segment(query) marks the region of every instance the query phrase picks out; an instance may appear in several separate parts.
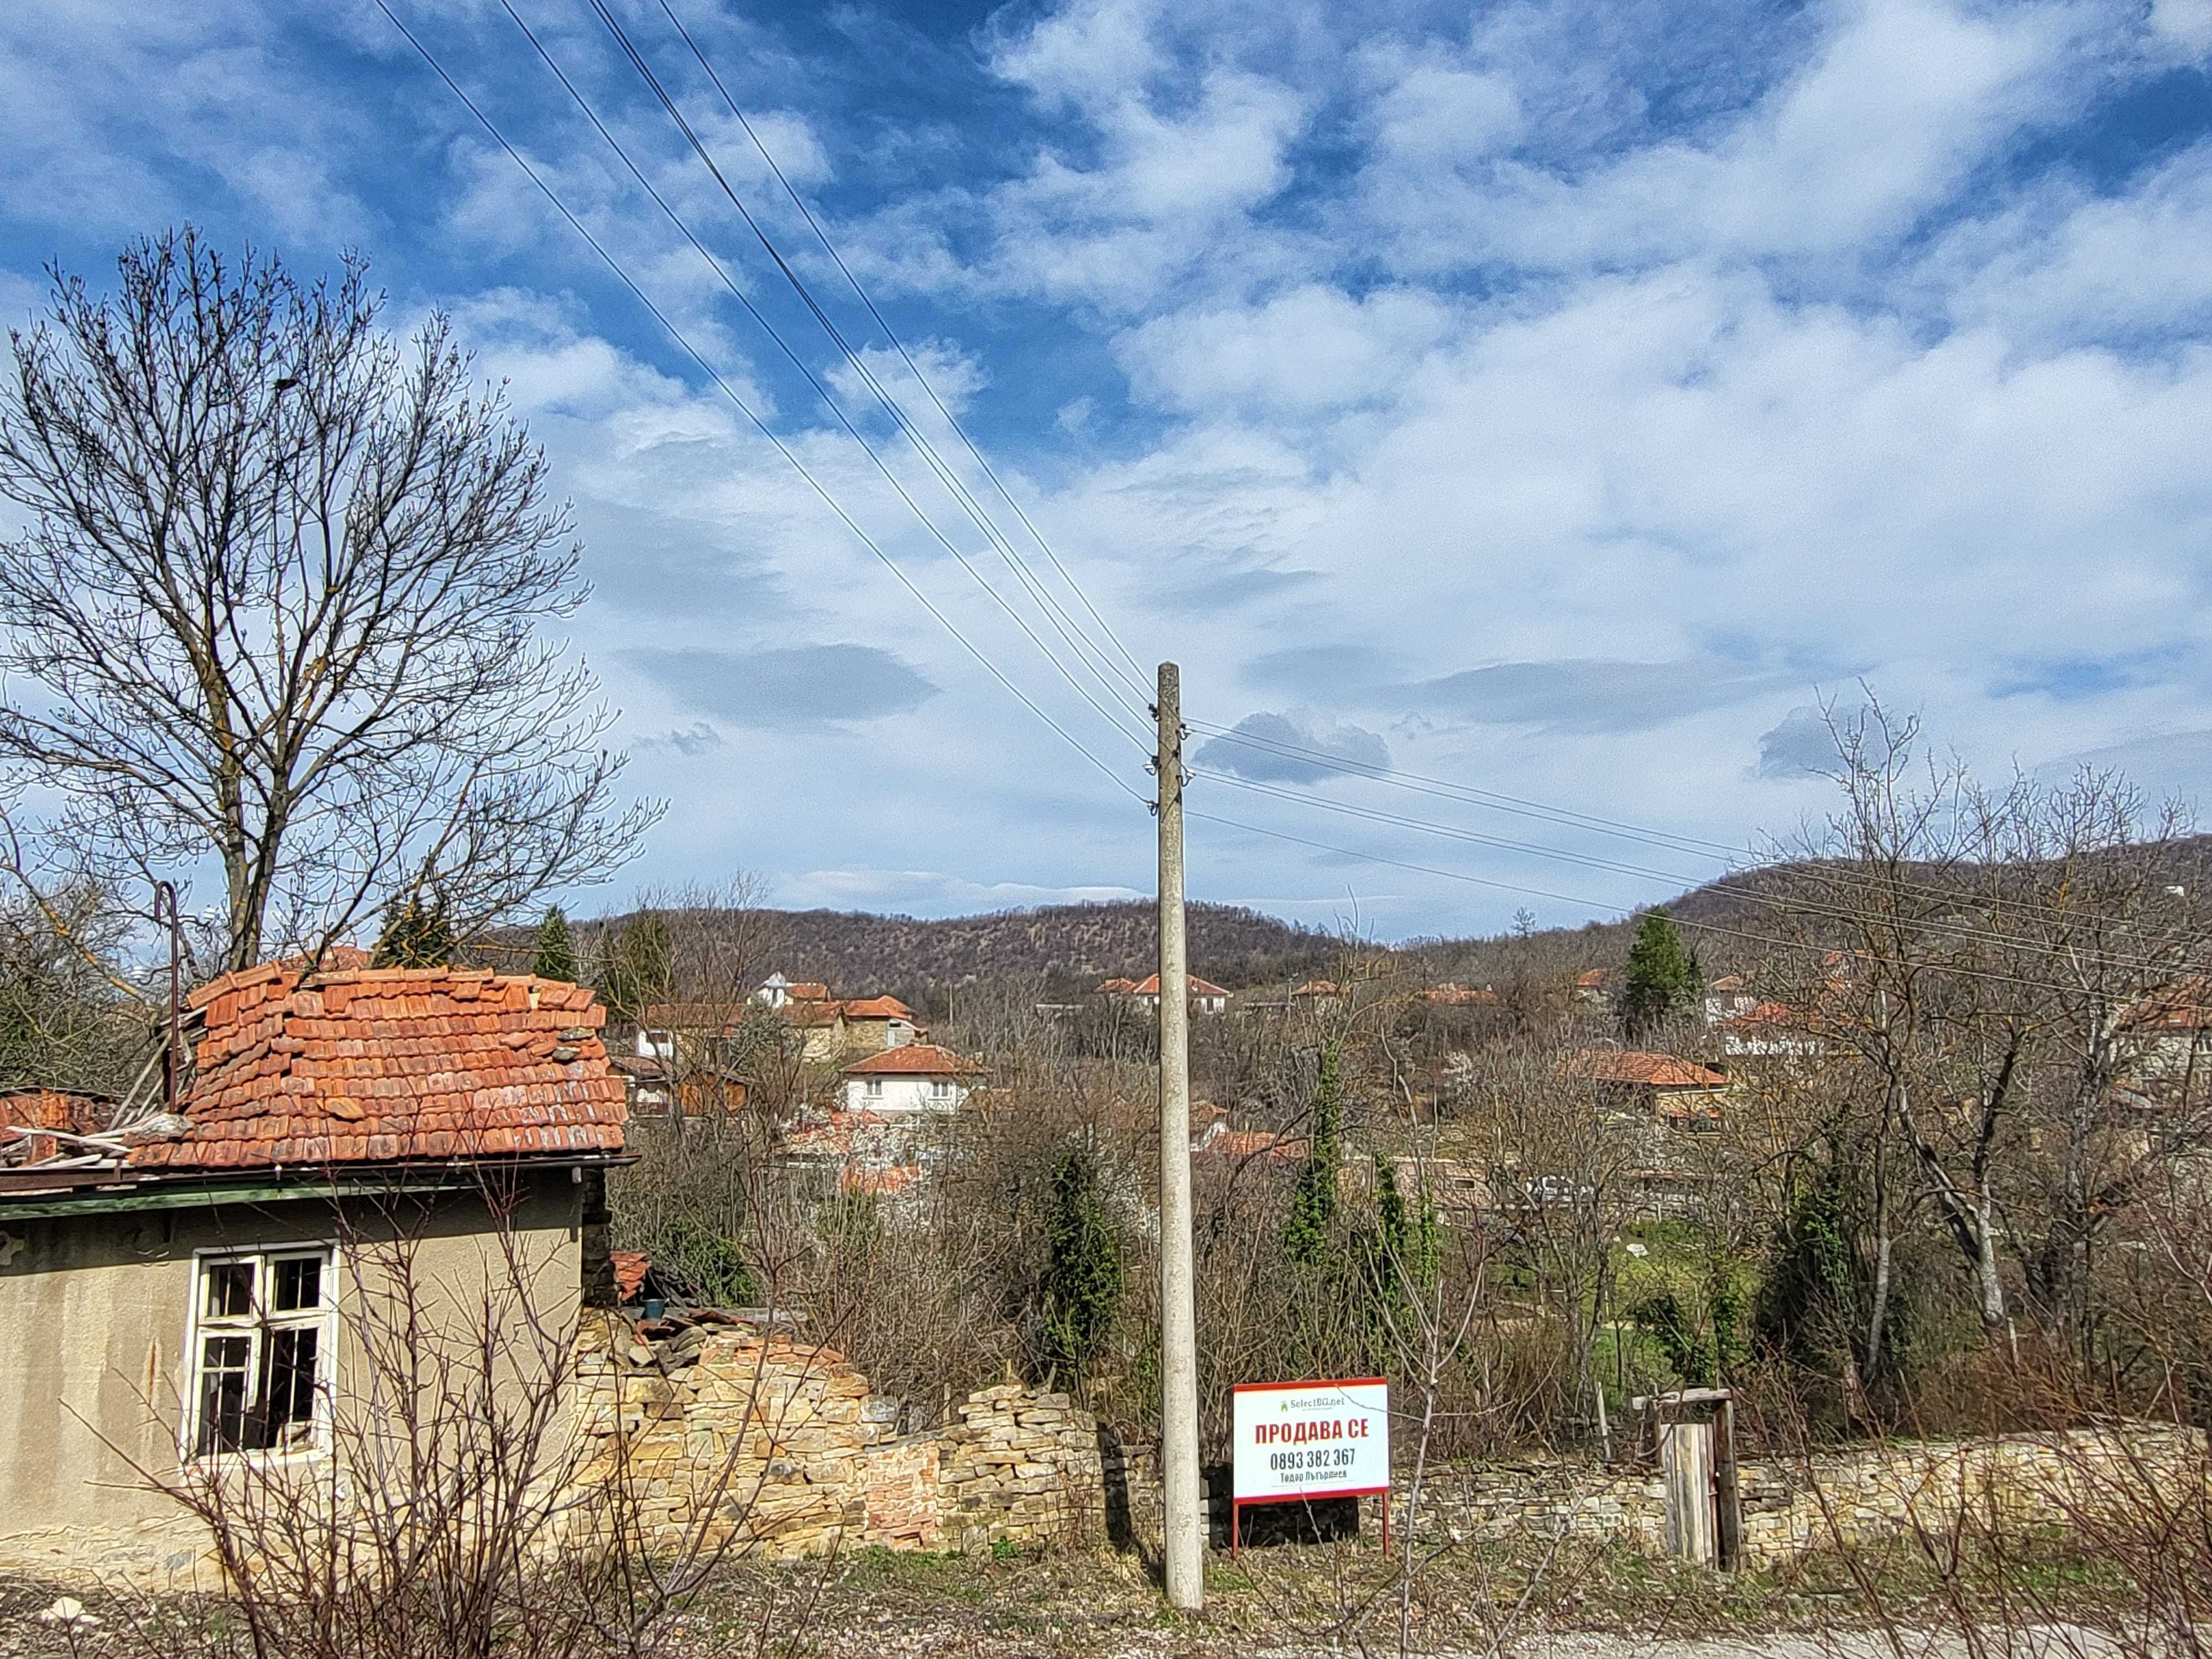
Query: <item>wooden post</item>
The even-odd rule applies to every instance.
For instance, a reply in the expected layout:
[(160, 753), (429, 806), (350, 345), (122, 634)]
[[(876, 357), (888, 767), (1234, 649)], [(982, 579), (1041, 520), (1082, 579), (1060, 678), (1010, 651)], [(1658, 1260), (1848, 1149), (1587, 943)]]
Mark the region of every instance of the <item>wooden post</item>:
[(1723, 1571), (1739, 1571), (1742, 1564), (1742, 1520), (1732, 1397), (1721, 1399), (1717, 1407), (1714, 1480), (1717, 1510), (1717, 1565)]

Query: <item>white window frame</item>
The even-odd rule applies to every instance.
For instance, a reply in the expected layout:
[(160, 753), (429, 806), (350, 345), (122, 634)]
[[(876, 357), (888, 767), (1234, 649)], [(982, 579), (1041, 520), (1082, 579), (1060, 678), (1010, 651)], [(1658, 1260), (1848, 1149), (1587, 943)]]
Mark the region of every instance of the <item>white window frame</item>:
[(951, 1104), (957, 1101), (957, 1086), (952, 1079), (941, 1078), (930, 1080), (928, 1096), (932, 1104)]
[[(192, 1255), (184, 1358), (185, 1383), (179, 1430), (179, 1462), (188, 1464), (241, 1459), (283, 1462), (327, 1456), (331, 1443), (331, 1396), (334, 1381), (338, 1310), (338, 1249), (328, 1239), (198, 1249)], [(246, 1375), (249, 1380), (249, 1404), (257, 1400), (267, 1385), (263, 1372), (268, 1335), (273, 1331), (304, 1328), (317, 1331), (313, 1404), (307, 1433), (288, 1445), (199, 1450), (206, 1370), (204, 1340), (207, 1337), (233, 1334), (247, 1339)], [(319, 1305), (313, 1310), (278, 1313), (259, 1308), (275, 1261), (311, 1258), (319, 1261)], [(240, 1262), (253, 1263), (253, 1308), (242, 1316), (216, 1316), (207, 1313), (209, 1274), (214, 1267)]]

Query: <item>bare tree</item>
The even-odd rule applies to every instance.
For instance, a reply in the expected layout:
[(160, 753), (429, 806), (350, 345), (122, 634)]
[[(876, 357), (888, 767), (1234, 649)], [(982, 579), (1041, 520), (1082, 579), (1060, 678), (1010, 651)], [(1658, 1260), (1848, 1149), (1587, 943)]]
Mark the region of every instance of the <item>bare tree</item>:
[(553, 888), (601, 878), (630, 857), (659, 809), (615, 804), (623, 757), (597, 746), (612, 716), (596, 703), (597, 681), (538, 632), (584, 599), (567, 509), (547, 500), (547, 461), (434, 314), (406, 351), (378, 325), (384, 301), (351, 254), (337, 280), (302, 283), (270, 257), (226, 261), (187, 227), (131, 246), (110, 298), (54, 269), (47, 320), (11, 336), (12, 372), (0, 386), (0, 492), (30, 514), (26, 532), (0, 546), (0, 666), (18, 680), (0, 720), (0, 769), (58, 791), (64, 805), (45, 829), (81, 875), (116, 890), (213, 859), (222, 871), (227, 967), (337, 939), (392, 893), (431, 893), (463, 936)]

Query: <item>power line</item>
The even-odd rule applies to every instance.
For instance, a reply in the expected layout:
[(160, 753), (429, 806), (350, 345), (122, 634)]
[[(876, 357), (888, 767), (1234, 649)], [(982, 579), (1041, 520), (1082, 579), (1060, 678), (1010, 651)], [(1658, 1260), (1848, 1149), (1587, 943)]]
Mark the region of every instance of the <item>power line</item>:
[[(1411, 792), (1449, 799), (1698, 856), (1723, 856), (1729, 862), (1724, 876), (1753, 874), (1770, 866), (1736, 862), (1748, 854), (1720, 843), (1557, 807), (1470, 786), (1358, 761), (1201, 721), (1193, 721), (1194, 726), (1217, 738), (1343, 774), (1406, 788)], [(1933, 883), (1907, 878), (1862, 875), (1837, 860), (1815, 860), (1842, 882), (1885, 892), (1915, 893), (1954, 904), (1970, 902), (1971, 895)], [(2015, 911), (2063, 918), (2079, 916), (2079, 912), (2039, 902), (2009, 901)], [(2190, 945), (2188, 936), (2155, 928), (2146, 932), (2145, 939), (2172, 945)], [(1685, 883), (1692, 878), (1668, 873), (1644, 872)], [(2045, 946), (2025, 940), (2034, 949)]]
[(1143, 796), (1024, 693), (964, 635), (856, 521), (767, 423), (732, 387), (544, 180), (384, 0), (374, 0), (379, 9), (531, 181), (662, 327), (784, 458), (846, 526), (948, 633), (1021, 703), (1132, 798), (1148, 805)]
[(1038, 635), (929, 517), (846, 415), (827, 389), (643, 173), (586, 98), (508, 0), (500, 0), (504, 10), (639, 184), (751, 318), (773, 340), (902, 500), (971, 578), (985, 589), (1085, 700), (1140, 753), (1148, 752), (1145, 745), (1068, 672)]
[(840, 253), (804, 199), (800, 197), (668, 0), (659, 0), (661, 9), (721, 95), (727, 106), (833, 262), (941, 415), (1094, 621), (1126, 660), (1135, 677), (1132, 682), (1141, 696), (1146, 690), (1144, 667), (1129, 651), (1001, 480), (988, 459), (922, 374), (903, 343)]
[[(1352, 860), (1569, 904), (1585, 909), (1625, 916), (1624, 908), (1582, 897), (1503, 882), (1445, 868), (1359, 851), (1188, 808), (1185, 816)], [(1716, 923), (1674, 918), (1678, 926), (1714, 935), (1735, 939), (1777, 949), (1826, 955), (1830, 946), (1754, 933)], [(2042, 990), (2051, 989), (2049, 983), (1995, 971), (1948, 963), (1920, 963), (1928, 971)]]
[(1017, 550), (854, 348), (734, 189), (713, 154), (604, 0), (588, 0), (592, 9), (791, 287), (846, 361), (958, 504), (963, 507), (1082, 664), (1133, 716), (1139, 713), (1109, 672), (1103, 672), (1091, 659), (1096, 653), (1111, 672), (1115, 665), (1078, 627), (1028, 568)]
[[(1453, 826), (1347, 803), (1206, 769), (1195, 775), (1248, 791), (1362, 819), (1608, 872), (1675, 882), (1690, 879), (1676, 873), (1486, 835)], [(2098, 962), (2109, 968), (2153, 975), (2166, 972), (2167, 965), (2104, 951), (2087, 951), (1937, 917), (1879, 917), (1872, 920), (1901, 929), (1925, 931), (1998, 948)], [(1737, 895), (1744, 902), (1786, 914), (1863, 923), (1869, 920), (1865, 913), (1752, 892)]]

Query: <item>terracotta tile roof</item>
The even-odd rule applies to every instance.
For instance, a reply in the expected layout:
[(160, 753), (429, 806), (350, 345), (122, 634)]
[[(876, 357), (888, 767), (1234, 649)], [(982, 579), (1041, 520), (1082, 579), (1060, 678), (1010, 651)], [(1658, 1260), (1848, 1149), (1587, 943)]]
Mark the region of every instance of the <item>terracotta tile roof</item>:
[[(56, 1131), (75, 1135), (96, 1135), (105, 1127), (114, 1103), (111, 1097), (89, 1092), (40, 1087), (0, 1091), (0, 1127)], [(51, 1135), (0, 1135), (0, 1161), (33, 1164), (59, 1155), (78, 1153), (87, 1149), (61, 1142)]]
[(1613, 969), (1597, 968), (1586, 970), (1578, 975), (1575, 981), (1577, 988), (1590, 989), (1604, 988), (1613, 982), (1614, 975)]
[(1234, 1130), (1222, 1128), (1206, 1134), (1197, 1150), (1200, 1154), (1243, 1160), (1262, 1158), (1271, 1162), (1304, 1162), (1310, 1154), (1307, 1138), (1285, 1135), (1266, 1130)]
[(826, 983), (813, 981), (788, 983), (785, 988), (787, 997), (794, 1001), (827, 1001), (830, 998), (830, 988)]
[(619, 1301), (626, 1304), (636, 1298), (651, 1268), (650, 1258), (642, 1252), (616, 1250), (611, 1253)]
[(1648, 1086), (1656, 1089), (1725, 1089), (1729, 1085), (1727, 1077), (1698, 1063), (1676, 1056), (1656, 1052), (1599, 1048), (1577, 1051), (1561, 1061), (1561, 1068), (1566, 1074), (1602, 1082)]
[(131, 1167), (200, 1170), (285, 1164), (312, 1165), (621, 1151), (623, 1142), (623, 1081), (610, 1066), (599, 1035), (605, 1016), (587, 988), (532, 977), (457, 969), (373, 969), (325, 975), (303, 986), (296, 969), (270, 964), (222, 976), (191, 995), (205, 1024), (196, 1053), (197, 1078), (179, 1109), (189, 1127), (179, 1136), (133, 1147)]
[(840, 1018), (840, 1004), (817, 1001), (794, 1002), (786, 1004), (778, 1012), (787, 1024), (801, 1028), (834, 1025)]
[(2212, 981), (2202, 976), (2186, 976), (2141, 999), (2129, 1008), (2124, 1018), (2129, 1025), (2140, 1029), (2146, 1026), (2161, 1026), (2176, 1030), (2199, 1030), (2212, 1027)]
[(908, 1044), (881, 1051), (843, 1068), (846, 1075), (888, 1075), (915, 1076), (980, 1074), (984, 1069), (981, 1065), (942, 1047), (930, 1044)]
[(896, 997), (884, 995), (869, 999), (848, 1000), (841, 1005), (845, 1016), (849, 1018), (896, 1019), (913, 1024), (918, 1018), (915, 1011)]
[(1337, 995), (1339, 988), (1334, 982), (1324, 980), (1311, 980), (1298, 985), (1290, 994), (1293, 998), (1313, 997), (1332, 997)]
[(1740, 975), (1729, 974), (1709, 982), (1705, 988), (1709, 994), (1724, 994), (1740, 992), (1745, 989), (1745, 981)]
[(923, 1174), (919, 1164), (902, 1164), (881, 1168), (848, 1167), (841, 1171), (839, 1183), (841, 1194), (885, 1197), (899, 1194), (918, 1185)]
[(1109, 978), (1103, 982), (1099, 988), (1099, 994), (1111, 995), (1128, 995), (1137, 989), (1135, 982), (1126, 978)]
[(1425, 988), (1420, 994), (1422, 1000), (1437, 1006), (1496, 1006), (1500, 1001), (1496, 993), (1488, 988), (1468, 988), (1454, 981)]
[[(1188, 992), (1192, 996), (1226, 997), (1231, 994), (1224, 988), (1194, 975), (1187, 976)], [(1140, 997), (1157, 997), (1158, 994), (1158, 975), (1155, 973), (1131, 986), (1127, 994)]]

